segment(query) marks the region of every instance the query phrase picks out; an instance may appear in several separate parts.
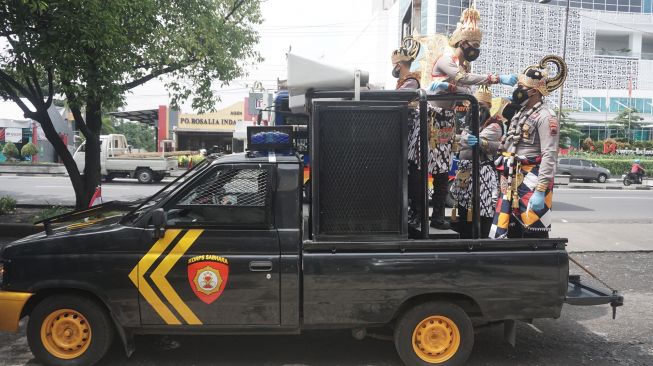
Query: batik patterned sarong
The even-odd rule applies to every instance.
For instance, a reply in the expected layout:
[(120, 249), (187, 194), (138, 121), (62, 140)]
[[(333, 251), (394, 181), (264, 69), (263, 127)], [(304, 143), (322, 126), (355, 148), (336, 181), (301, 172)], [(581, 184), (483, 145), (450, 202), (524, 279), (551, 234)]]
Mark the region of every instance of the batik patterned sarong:
[[(540, 210), (528, 210), (528, 203), (538, 183), (539, 165), (539, 159), (521, 159), (519, 166), (519, 174), (512, 178), (517, 180), (514, 185), (517, 187), (517, 193), (510, 190), (507, 183), (508, 179), (507, 174), (502, 173), (508, 172), (507, 159), (503, 159), (502, 165), (498, 169), (501, 173), (501, 193), (497, 203), (493, 222), (489, 236), (491, 238), (507, 238), (509, 228), (513, 225), (521, 225), (524, 231), (550, 231), (551, 227), (551, 213), (553, 189), (553, 182), (550, 183), (545, 192), (545, 198), (544, 207)], [(516, 204), (513, 200), (519, 200)]]

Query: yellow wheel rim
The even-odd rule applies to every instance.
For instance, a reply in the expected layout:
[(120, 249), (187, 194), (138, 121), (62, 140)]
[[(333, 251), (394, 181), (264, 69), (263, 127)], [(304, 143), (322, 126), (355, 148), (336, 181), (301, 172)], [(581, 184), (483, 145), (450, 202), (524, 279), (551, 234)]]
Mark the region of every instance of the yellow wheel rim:
[(73, 359), (82, 355), (89, 347), (91, 340), (91, 328), (86, 318), (80, 313), (74, 310), (68, 309), (61, 309), (53, 312), (46, 317), (41, 326), (41, 341), (47, 351), (52, 355), (61, 359)]
[(421, 321), (415, 328), (412, 338), (413, 349), (419, 358), (426, 362), (435, 364), (445, 362), (454, 356), (460, 347), (460, 332), (458, 326), (449, 318), (442, 316), (431, 316)]

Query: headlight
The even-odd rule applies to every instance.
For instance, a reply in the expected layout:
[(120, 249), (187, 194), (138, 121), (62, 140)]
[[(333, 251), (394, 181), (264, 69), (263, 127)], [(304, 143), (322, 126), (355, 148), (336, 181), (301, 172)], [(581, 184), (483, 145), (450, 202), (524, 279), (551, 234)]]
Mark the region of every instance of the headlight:
[(1, 288), (3, 284), (4, 272), (5, 272), (4, 267), (4, 263), (0, 262), (0, 286)]

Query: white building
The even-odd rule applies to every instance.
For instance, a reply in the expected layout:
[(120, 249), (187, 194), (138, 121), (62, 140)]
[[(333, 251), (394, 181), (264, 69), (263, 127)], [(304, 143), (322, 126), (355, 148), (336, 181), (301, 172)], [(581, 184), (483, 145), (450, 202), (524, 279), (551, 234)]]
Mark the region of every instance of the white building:
[[(567, 41), (566, 60), (569, 66), (569, 77), (564, 88), (564, 107), (576, 110), (572, 115), (586, 130), (591, 128), (593, 137), (604, 137), (607, 122), (613, 119), (619, 111), (629, 107), (637, 109), (646, 124), (651, 126), (635, 134), (636, 139), (653, 140), (650, 130), (653, 125), (653, 27), (653, 0), (571, 0)], [(538, 61), (547, 54), (562, 54), (566, 1), (554, 0), (547, 4), (540, 4), (535, 0), (476, 0), (476, 5), (481, 13), (481, 26), (484, 36), (479, 59), (474, 62), (475, 72), (515, 73)], [(449, 35), (455, 28), (461, 13), (469, 4), (469, 0), (379, 0), (380, 5), (390, 22), (395, 21), (394, 34), (389, 37), (393, 45), (383, 51), (388, 54), (404, 35), (417, 31), (422, 34), (443, 33)], [(494, 86), (495, 94), (507, 95), (512, 88)], [(555, 93), (548, 97), (552, 104), (557, 105), (559, 96)]]

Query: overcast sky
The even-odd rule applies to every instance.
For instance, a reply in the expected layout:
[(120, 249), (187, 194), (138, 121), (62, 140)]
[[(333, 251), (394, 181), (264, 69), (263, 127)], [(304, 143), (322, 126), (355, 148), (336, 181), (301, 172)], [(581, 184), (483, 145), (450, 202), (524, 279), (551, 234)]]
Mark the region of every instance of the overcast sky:
[[(223, 102), (217, 108), (231, 104), (247, 96), (250, 87), (256, 81), (261, 81), (266, 88), (276, 90), (276, 78), (286, 79), (285, 53), (292, 47), (292, 52), (303, 56), (349, 67), (357, 66), (363, 69), (386, 60), (375, 60), (371, 55), (376, 46), (367, 40), (381, 32), (379, 24), (373, 22), (375, 16), (372, 12), (372, 0), (268, 0), (261, 3), (264, 21), (259, 30), (261, 37), (258, 47), (265, 61), (249, 70), (249, 75), (242, 79), (233, 81), (219, 92)], [(161, 81), (156, 80), (135, 89), (132, 94), (127, 96), (126, 110), (149, 109), (168, 104), (168, 95)], [(189, 102), (182, 106), (182, 113), (192, 113)]]

